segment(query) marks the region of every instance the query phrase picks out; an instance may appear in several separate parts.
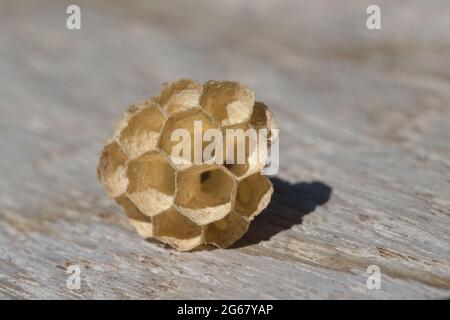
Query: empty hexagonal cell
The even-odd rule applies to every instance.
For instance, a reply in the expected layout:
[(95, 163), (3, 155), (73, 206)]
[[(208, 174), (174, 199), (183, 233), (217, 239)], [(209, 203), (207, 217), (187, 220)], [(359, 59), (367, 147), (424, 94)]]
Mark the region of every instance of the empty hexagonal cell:
[(149, 105), (148, 104), (147, 102), (138, 102), (136, 103), (128, 106), (127, 110), (123, 113), (116, 126), (114, 130), (113, 137), (114, 139), (118, 140), (122, 131), (126, 128), (131, 117)]
[(122, 196), (115, 199), (118, 204), (125, 210), (128, 216), (129, 220), (131, 224), (136, 230), (139, 235), (144, 238), (148, 238), (153, 237), (153, 226), (151, 218), (145, 215), (125, 196)]
[(275, 116), (265, 104), (261, 102), (256, 102), (253, 108), (253, 111), (249, 122), (256, 130), (263, 129), (268, 129), (267, 135), (268, 141), (272, 142), (278, 138), (278, 131), (274, 129), (278, 129), (278, 125)]
[(168, 244), (177, 249), (183, 251), (190, 250), (201, 244), (203, 242), (202, 227), (198, 225), (179, 212), (175, 208), (171, 208), (153, 217), (152, 220), (154, 229), (154, 237), (163, 242)]
[[(264, 166), (267, 158), (267, 153), (263, 156), (259, 155), (258, 131), (246, 123), (224, 127), (222, 131), (224, 142), (223, 144), (224, 166), (237, 177), (241, 178), (261, 170)], [(265, 143), (261, 146), (267, 149), (267, 144)]]
[[(169, 118), (164, 126), (161, 134), (160, 147), (164, 151), (171, 157), (173, 163), (179, 168), (186, 168), (198, 161), (200, 163), (211, 159), (211, 157), (207, 158), (203, 158), (203, 152), (205, 148), (210, 142), (202, 140), (204, 132), (209, 129), (217, 127), (207, 115), (200, 109), (192, 109), (187, 111), (177, 114)], [(183, 146), (183, 142), (188, 142), (185, 149)], [(197, 157), (195, 157), (195, 151), (197, 151)], [(175, 136), (172, 140), (172, 133)]]
[(199, 82), (187, 79), (182, 79), (175, 82), (169, 84), (164, 87), (159, 97), (158, 102), (163, 109), (170, 114), (185, 111), (193, 107), (199, 106), (199, 102), (202, 91), (202, 86)]
[(127, 190), (128, 196), (143, 214), (150, 216), (155, 215), (169, 208), (173, 202), (173, 197), (175, 190), (175, 173), (166, 156), (156, 151), (145, 154), (131, 161), (128, 165), (127, 173), (129, 182)]
[(225, 126), (244, 122), (249, 119), (252, 112), (255, 97), (254, 92), (238, 82), (230, 81), (208, 81), (204, 86), (200, 104), (220, 125)]
[(224, 168), (217, 165), (201, 165), (184, 170), (177, 173), (177, 190), (175, 198), (175, 202), (183, 213), (196, 223), (203, 225), (223, 218), (231, 210), (234, 192), (235, 182), (231, 176), (225, 172)]
[(105, 146), (102, 152), (97, 170), (97, 174), (107, 194), (111, 197), (115, 197), (119, 196), (125, 192), (128, 184), (128, 180), (126, 174), (126, 168), (125, 164), (127, 157), (116, 142), (111, 142)]
[(125, 127), (122, 129), (118, 138), (118, 142), (126, 154), (132, 159), (144, 153), (156, 149), (160, 131), (165, 121), (165, 117), (162, 111), (155, 104), (148, 100), (148, 105), (132, 115), (129, 119)]
[(209, 224), (206, 228), (205, 236), (205, 240), (207, 243), (211, 243), (222, 248), (226, 248), (239, 239), (244, 235), (248, 228), (249, 222), (242, 217), (235, 211), (231, 211), (229, 214), (222, 219)]
[(273, 192), (273, 188), (271, 183), (267, 176), (263, 176), (259, 172), (246, 178), (239, 182), (237, 189), (235, 209), (241, 216), (248, 220), (251, 220), (265, 208), (267, 207)]

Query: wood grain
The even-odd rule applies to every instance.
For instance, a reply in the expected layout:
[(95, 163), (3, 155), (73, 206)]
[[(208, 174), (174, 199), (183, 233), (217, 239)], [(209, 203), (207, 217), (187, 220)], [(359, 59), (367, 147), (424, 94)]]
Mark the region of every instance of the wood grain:
[[(382, 10), (382, 30), (370, 31), (365, 27), (366, 9), (371, 1), (345, 1), (345, 5), (334, 1), (258, 1), (258, 7), (247, 1), (130, 1), (81, 1), (82, 29), (74, 32), (65, 28), (67, 1), (0, 1), (0, 298), (51, 299), (238, 298), (339, 299), (444, 298), (450, 296), (450, 143), (450, 3), (446, 1), (377, 1)], [(124, 214), (103, 192), (94, 175), (101, 145), (128, 104), (157, 94), (162, 83), (183, 77), (200, 80), (229, 79), (244, 81), (276, 112), (280, 126), (281, 169), (274, 178), (275, 193), (269, 208), (254, 221), (247, 235), (231, 249), (179, 253), (160, 244), (140, 239), (128, 223)], [(82, 267), (81, 290), (73, 291), (66, 288), (66, 268), (74, 263)], [(381, 290), (369, 290), (366, 286), (368, 265), (381, 267)]]

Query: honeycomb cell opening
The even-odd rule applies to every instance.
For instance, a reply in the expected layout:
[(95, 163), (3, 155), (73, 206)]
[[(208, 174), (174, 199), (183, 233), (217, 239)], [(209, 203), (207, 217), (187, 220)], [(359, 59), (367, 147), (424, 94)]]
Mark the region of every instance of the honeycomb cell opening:
[(211, 143), (203, 139), (204, 133), (209, 129), (218, 128), (209, 117), (201, 109), (193, 109), (174, 115), (168, 119), (162, 131), (159, 146), (164, 151), (171, 157), (173, 163), (179, 168), (187, 168), (195, 162), (197, 164), (212, 160), (214, 157), (214, 153), (209, 156), (204, 154), (204, 150)]
[(220, 125), (225, 126), (244, 122), (249, 119), (252, 112), (255, 97), (253, 92), (245, 86), (237, 82), (231, 81), (208, 81), (203, 88), (203, 93), (200, 102), (201, 105)]
[(190, 220), (174, 208), (171, 208), (157, 215), (152, 218), (154, 229), (154, 236), (161, 241), (166, 243), (178, 249), (183, 251), (192, 249), (199, 245), (203, 242), (202, 231), (202, 227)]
[[(258, 171), (263, 168), (266, 160), (266, 157), (260, 161), (259, 146), (259, 140), (258, 131), (246, 124), (237, 124), (239, 125), (228, 126), (222, 129), (222, 133), (224, 141), (223, 145), (224, 163), (224, 167), (228, 169), (234, 175), (239, 178), (249, 175)], [(263, 147), (267, 146), (265, 141)]]
[(131, 224), (136, 230), (139, 235), (144, 238), (148, 238), (153, 237), (153, 227), (151, 218), (145, 215), (125, 196), (122, 196), (115, 199), (118, 204), (124, 209), (128, 216), (129, 220)]
[(202, 86), (199, 82), (187, 79), (182, 79), (168, 85), (163, 89), (159, 98), (158, 102), (165, 111), (170, 114), (174, 114), (180, 112), (185, 111), (191, 108), (199, 106), (199, 102), (202, 91)]
[(246, 178), (239, 182), (237, 189), (235, 209), (241, 216), (249, 220), (253, 219), (253, 217), (260, 213), (268, 204), (273, 191), (271, 182), (267, 177), (260, 174), (259, 172)]
[(175, 197), (175, 203), (179, 206), (181, 211), (195, 222), (202, 225), (215, 221), (225, 216), (231, 209), (233, 192), (235, 185), (234, 181), (219, 165), (202, 165), (204, 166), (194, 167), (179, 172), (177, 179), (177, 193)]
[(244, 235), (248, 228), (249, 222), (245, 220), (235, 211), (231, 211), (227, 216), (220, 220), (210, 223), (206, 228), (205, 237), (205, 241), (207, 242), (223, 248), (227, 247), (239, 239)]
[(169, 208), (173, 202), (173, 196), (175, 192), (175, 172), (165, 155), (157, 152), (149, 152), (131, 161), (128, 165), (128, 169), (127, 173), (129, 182), (127, 190), (129, 197), (143, 213), (149, 216), (153, 216), (160, 212)]
[(267, 137), (269, 144), (278, 138), (278, 130), (277, 132), (278, 125), (274, 115), (270, 110), (264, 103), (260, 102), (256, 102), (253, 108), (253, 111), (249, 122), (256, 130), (263, 129), (267, 129)]
[(122, 195), (126, 190), (128, 184), (128, 180), (126, 174), (126, 168), (125, 164), (128, 159), (116, 142), (112, 142), (104, 147), (97, 170), (98, 177), (102, 183), (107, 194), (111, 197), (116, 197)]
[(125, 127), (121, 132), (119, 136), (118, 141), (123, 150), (131, 159), (135, 158), (144, 153), (155, 149), (157, 145), (159, 134), (164, 123), (165, 117), (161, 110), (155, 105), (151, 103), (151, 105), (144, 108), (132, 116)]

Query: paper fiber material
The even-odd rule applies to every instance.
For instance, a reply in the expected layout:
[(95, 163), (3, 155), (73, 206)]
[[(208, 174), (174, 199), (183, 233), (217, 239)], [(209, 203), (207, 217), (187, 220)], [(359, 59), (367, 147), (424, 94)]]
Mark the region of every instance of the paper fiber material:
[[(213, 127), (223, 133), (227, 129), (276, 129), (277, 125), (273, 114), (262, 102), (255, 102), (254, 92), (236, 81), (208, 81), (204, 85), (192, 80), (182, 79), (165, 86), (159, 95), (141, 103), (130, 106), (118, 123), (112, 137), (106, 144), (101, 154), (97, 172), (106, 193), (118, 203), (127, 213), (131, 223), (143, 238), (155, 238), (181, 251), (188, 251), (204, 244), (212, 244), (225, 249), (244, 235), (252, 219), (269, 204), (273, 189), (270, 180), (260, 173), (266, 159), (258, 159), (245, 143), (245, 163), (226, 164), (227, 157), (236, 153), (238, 141), (232, 141), (233, 150), (224, 149), (222, 162), (212, 162), (202, 156), (207, 144), (192, 144), (191, 157), (197, 147), (202, 151), (200, 163), (193, 161), (195, 156), (180, 164), (173, 161), (172, 155), (176, 144), (172, 138), (174, 130), (182, 128), (194, 136), (195, 126), (201, 125), (202, 134)], [(269, 134), (265, 143), (269, 144), (278, 137)]]

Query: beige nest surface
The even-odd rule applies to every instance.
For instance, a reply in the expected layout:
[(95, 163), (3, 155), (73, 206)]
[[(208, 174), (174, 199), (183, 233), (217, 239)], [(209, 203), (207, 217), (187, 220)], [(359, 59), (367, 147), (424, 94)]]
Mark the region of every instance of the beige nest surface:
[[(267, 106), (260, 102), (255, 102), (255, 93), (241, 83), (233, 81), (209, 81), (202, 85), (194, 80), (182, 79), (164, 86), (159, 95), (130, 106), (118, 123), (112, 137), (103, 148), (98, 167), (98, 176), (107, 194), (123, 207), (136, 230), (143, 238), (155, 238), (179, 250), (187, 251), (204, 244), (212, 244), (225, 249), (244, 235), (252, 219), (268, 205), (273, 191), (271, 181), (260, 172), (266, 163), (267, 158), (258, 157), (258, 152), (252, 149), (248, 140), (231, 142), (233, 148), (224, 150), (222, 160), (213, 162), (201, 156), (200, 163), (193, 161), (195, 148), (203, 151), (208, 146), (202, 141), (199, 146), (194, 142), (187, 161), (180, 163), (173, 161), (172, 155), (177, 143), (172, 140), (173, 131), (181, 128), (193, 136), (196, 121), (200, 123), (202, 133), (211, 128), (224, 132), (228, 129), (269, 129), (266, 144), (270, 145), (277, 137), (272, 132), (278, 127), (275, 118)], [(239, 143), (245, 143), (244, 163), (228, 163), (229, 155), (236, 155)]]

